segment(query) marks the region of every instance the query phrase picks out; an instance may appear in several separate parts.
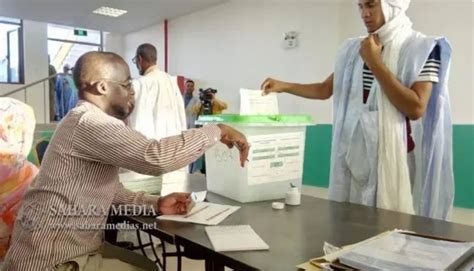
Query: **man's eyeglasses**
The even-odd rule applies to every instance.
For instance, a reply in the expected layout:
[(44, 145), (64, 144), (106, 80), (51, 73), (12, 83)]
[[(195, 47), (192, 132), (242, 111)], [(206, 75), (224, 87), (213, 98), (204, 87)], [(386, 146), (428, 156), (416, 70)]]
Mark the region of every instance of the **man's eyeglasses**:
[(116, 81), (112, 80), (103, 80), (105, 81), (117, 84), (123, 87), (128, 90), (131, 90), (132, 88), (132, 79), (129, 79), (123, 82)]
[(117, 84), (130, 91), (132, 88), (132, 79), (128, 79), (125, 81), (121, 82), (113, 80), (105, 79), (100, 79), (97, 81), (101, 81), (100, 80), (108, 82)]

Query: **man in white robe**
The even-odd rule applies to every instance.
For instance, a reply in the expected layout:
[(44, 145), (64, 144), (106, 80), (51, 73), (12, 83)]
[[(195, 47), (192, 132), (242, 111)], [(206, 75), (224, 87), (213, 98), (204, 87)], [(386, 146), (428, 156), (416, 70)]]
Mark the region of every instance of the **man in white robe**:
[(334, 72), (324, 82), (312, 84), (289, 83), (269, 78), (261, 84), (265, 94), (272, 92), (285, 92), (306, 98), (323, 100), (333, 97), (333, 135), (329, 195), (329, 200), (344, 201), (441, 219), (448, 219), (454, 200), (454, 182), (452, 166), (452, 132), (448, 88), (449, 69), (451, 57), (451, 47), (444, 37), (428, 37), (412, 29), (412, 23), (405, 13), (411, 0), (357, 0), (361, 18), (367, 28), (368, 36), (350, 39), (339, 50)]

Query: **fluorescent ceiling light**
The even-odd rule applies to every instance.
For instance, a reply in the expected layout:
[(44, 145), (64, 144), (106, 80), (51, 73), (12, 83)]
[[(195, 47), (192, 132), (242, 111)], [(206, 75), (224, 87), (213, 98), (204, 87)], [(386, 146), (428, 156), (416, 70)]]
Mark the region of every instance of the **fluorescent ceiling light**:
[(128, 13), (126, 12), (128, 11), (119, 9), (107, 7), (101, 7), (93, 11), (93, 13), (106, 16), (114, 17), (118, 17), (122, 15)]

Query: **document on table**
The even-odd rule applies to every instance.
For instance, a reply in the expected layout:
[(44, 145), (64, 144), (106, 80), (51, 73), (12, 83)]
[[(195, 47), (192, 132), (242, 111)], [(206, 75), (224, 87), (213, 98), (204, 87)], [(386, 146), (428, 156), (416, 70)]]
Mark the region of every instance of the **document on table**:
[(355, 247), (350, 251), (340, 256), (339, 259), (342, 263), (355, 268), (365, 270), (415, 270), (453, 270), (469, 256), (474, 253), (474, 243), (453, 242), (433, 239), (410, 235), (396, 232), (390, 234)]
[(273, 93), (262, 97), (262, 91), (258, 90), (240, 89), (240, 101), (241, 99), (240, 108), (240, 115), (275, 115), (279, 114), (277, 95)]
[(208, 236), (215, 251), (221, 251), (219, 252), (230, 251), (237, 251), (260, 250), (267, 250), (270, 248), (259, 235), (252, 229), (250, 225), (228, 225), (224, 226), (209, 226), (204, 228)]
[(206, 225), (217, 225), (230, 215), (236, 211), (241, 207), (239, 206), (224, 205), (206, 202), (197, 202), (191, 210), (185, 215), (164, 215), (156, 217), (159, 220), (165, 220), (183, 222), (199, 224)]

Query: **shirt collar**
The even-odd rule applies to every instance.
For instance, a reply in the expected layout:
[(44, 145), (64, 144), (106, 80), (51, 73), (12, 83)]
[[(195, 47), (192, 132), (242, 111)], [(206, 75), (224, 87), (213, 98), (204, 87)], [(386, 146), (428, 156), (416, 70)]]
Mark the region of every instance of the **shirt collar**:
[(145, 71), (144, 75), (146, 75), (156, 70), (158, 70), (158, 69), (157, 65), (153, 65), (151, 66)]

